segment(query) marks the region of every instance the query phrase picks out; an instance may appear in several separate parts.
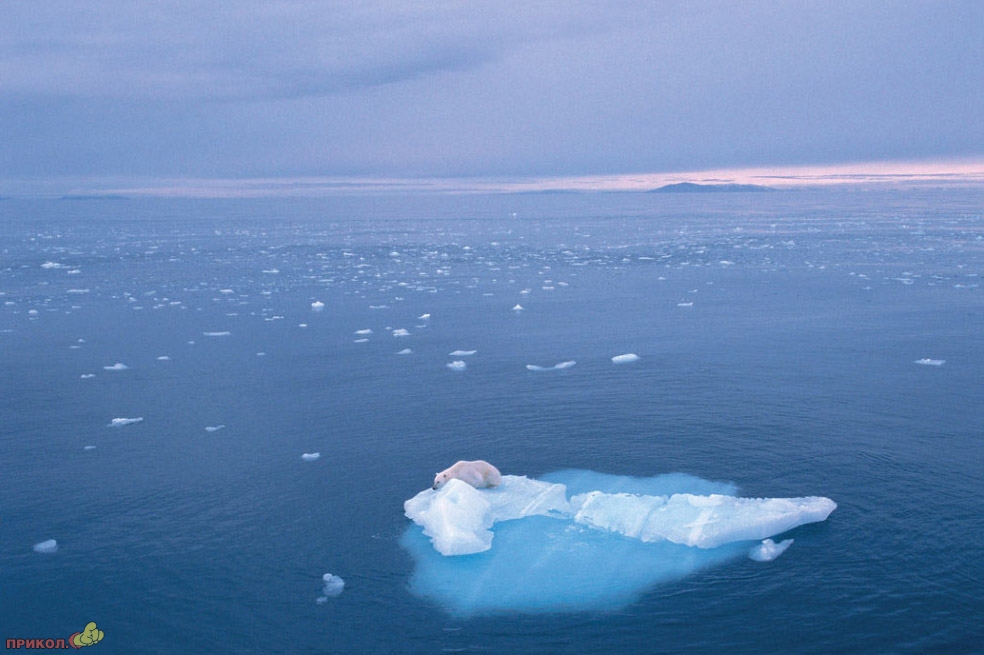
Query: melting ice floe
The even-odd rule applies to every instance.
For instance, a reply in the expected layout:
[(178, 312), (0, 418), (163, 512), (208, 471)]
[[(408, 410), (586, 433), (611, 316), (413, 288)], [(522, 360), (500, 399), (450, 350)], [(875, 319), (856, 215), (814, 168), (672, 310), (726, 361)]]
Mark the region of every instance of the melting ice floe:
[(478, 350), (456, 350), (449, 353), (449, 356), (456, 357), (466, 356), (470, 356), (476, 354)]
[(506, 475), (497, 489), (478, 490), (454, 480), (437, 491), (427, 489), (405, 502), (405, 512), (413, 521), (401, 541), (417, 562), (410, 589), (415, 593), (436, 601), (453, 613), (466, 615), (502, 611), (550, 611), (616, 609), (632, 602), (655, 584), (680, 578), (706, 567), (745, 555), (763, 562), (776, 558), (792, 541), (776, 544), (767, 538), (804, 524), (825, 520), (837, 505), (823, 497), (753, 499), (736, 497), (734, 485), (708, 481), (678, 473), (647, 478), (628, 478), (583, 471), (562, 471), (535, 479)]
[(301, 457), (303, 461), (317, 461), (320, 457), (320, 452), (314, 452), (312, 453), (303, 453)]
[(454, 371), (464, 371), (467, 367), (466, 361), (458, 360), (447, 363), (446, 367)]
[(136, 418), (113, 418), (109, 424), (110, 427), (120, 427), (132, 424), (141, 422), (144, 420), (143, 417), (138, 417)]
[(116, 363), (112, 365), (104, 366), (103, 365), (103, 369), (109, 371), (118, 371), (127, 370), (129, 367), (122, 363)]
[(621, 364), (634, 362), (639, 360), (641, 358), (639, 356), (633, 353), (628, 353), (626, 354), (618, 355), (611, 358), (613, 363), (617, 364)]
[(946, 360), (938, 359), (923, 358), (913, 362), (920, 365), (935, 366), (941, 366), (945, 364)]
[(55, 553), (58, 549), (58, 545), (56, 539), (50, 539), (33, 545), (33, 551), (40, 553)]
[(527, 364), (526, 369), (530, 371), (537, 372), (560, 370), (564, 370), (572, 367), (576, 365), (576, 361), (572, 360), (561, 362), (550, 367), (546, 367), (537, 365)]
[(344, 588), (345, 582), (341, 577), (329, 573), (323, 575), (323, 581), (322, 596), (316, 599), (319, 605), (326, 602), (329, 597), (337, 596), (341, 594)]

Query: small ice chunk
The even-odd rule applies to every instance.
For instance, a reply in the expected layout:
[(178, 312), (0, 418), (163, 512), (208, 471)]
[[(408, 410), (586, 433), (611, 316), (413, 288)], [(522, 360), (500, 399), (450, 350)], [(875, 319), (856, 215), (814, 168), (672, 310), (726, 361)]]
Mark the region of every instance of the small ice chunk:
[(87, 451), (96, 449), (96, 446), (94, 445), (86, 445), (85, 447), (84, 445), (84, 450), (86, 450)]
[(214, 337), (223, 337), (232, 335), (230, 331), (213, 331), (211, 332), (203, 332), (203, 336)]
[(58, 545), (56, 539), (50, 539), (45, 541), (37, 543), (33, 547), (33, 551), (40, 553), (55, 553), (58, 549)]
[(311, 307), (312, 311), (323, 311), (325, 307), (324, 303), (320, 301), (315, 301), (311, 303)]
[(352, 342), (357, 343), (365, 343), (369, 342), (369, 339), (367, 338), (358, 338), (360, 339), (356, 339)]
[(520, 312), (524, 310), (524, 308), (521, 304), (517, 304), (511, 308), (515, 312)]
[(205, 429), (208, 432), (214, 432), (222, 429), (226, 427), (223, 423), (218, 425), (212, 426), (206, 426)]
[(766, 538), (760, 543), (750, 549), (748, 555), (750, 559), (761, 562), (772, 561), (778, 557), (793, 543), (794, 539), (787, 539), (782, 541), (777, 544), (771, 539)]
[(303, 453), (301, 457), (303, 461), (314, 461), (320, 459), (320, 452), (314, 452), (312, 453)]
[(171, 359), (170, 356), (164, 355), (156, 358), (158, 362), (159, 361), (168, 361)]
[(455, 357), (470, 356), (476, 354), (478, 350), (456, 350), (448, 354), (450, 356)]
[(454, 371), (463, 371), (468, 367), (465, 361), (460, 360), (456, 360), (448, 363), (446, 367)]
[(425, 314), (421, 314), (418, 318), (418, 320), (428, 320), (432, 317), (430, 313), (423, 313)]
[(361, 336), (370, 335), (373, 333), (373, 329), (361, 329), (355, 331), (354, 334), (357, 335)]
[(144, 420), (143, 417), (138, 417), (136, 418), (113, 418), (108, 426), (113, 427), (120, 427), (132, 424), (141, 422)]
[(409, 336), (410, 332), (406, 329), (402, 328), (398, 328), (393, 330), (392, 335), (395, 337), (402, 337)]
[(941, 366), (945, 364), (946, 360), (938, 359), (922, 358), (924, 359), (915, 360), (914, 364), (915, 363), (920, 365), (935, 366)]
[(84, 374), (80, 375), (81, 379), (90, 379), (96, 377), (95, 374), (90, 373), (88, 374)]
[(345, 583), (341, 577), (329, 573), (323, 574), (324, 587), (323, 585), (322, 593), (324, 598), (336, 596), (342, 593)]
[(129, 367), (124, 364), (119, 362), (112, 365), (107, 366), (103, 366), (103, 369), (109, 371), (118, 371), (127, 370)]
[(564, 370), (573, 367), (577, 362), (573, 360), (569, 360), (558, 363), (551, 367), (547, 367), (536, 365), (526, 364), (526, 370), (537, 372), (557, 370)]
[(405, 348), (397, 353), (399, 355), (408, 355), (413, 353), (413, 350), (409, 348)]
[(612, 362), (616, 364), (629, 363), (638, 361), (640, 358), (639, 356), (633, 353), (623, 354), (612, 357)]

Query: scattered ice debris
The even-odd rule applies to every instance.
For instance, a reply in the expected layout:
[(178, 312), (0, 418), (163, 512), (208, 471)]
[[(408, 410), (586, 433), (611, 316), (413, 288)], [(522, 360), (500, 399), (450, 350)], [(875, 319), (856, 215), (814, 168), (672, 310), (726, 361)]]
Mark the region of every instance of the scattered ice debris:
[(467, 367), (466, 362), (461, 360), (456, 360), (448, 363), (446, 367), (454, 371), (464, 371)]
[(307, 328), (308, 326), (308, 324), (304, 323), (299, 323), (298, 326), (300, 328)]
[(314, 452), (312, 453), (303, 453), (301, 457), (303, 461), (314, 461), (320, 459), (320, 452)]
[(170, 361), (171, 357), (167, 355), (156, 357), (157, 361)]
[(571, 360), (561, 362), (550, 367), (546, 367), (537, 365), (527, 364), (526, 369), (530, 371), (537, 372), (568, 369), (576, 365), (576, 361)]
[(88, 445), (84, 446), (84, 451), (88, 451), (96, 449), (96, 446), (94, 445)]
[(230, 331), (213, 331), (211, 332), (203, 332), (203, 335), (209, 337), (223, 337), (232, 335)]
[(267, 274), (278, 274), (280, 273), (279, 269), (275, 268), (270, 268), (272, 269), (266, 269), (262, 270), (262, 273)]
[(373, 329), (362, 329), (354, 331), (356, 332), (353, 333), (360, 336), (369, 335), (373, 333)]
[(677, 303), (677, 306), (682, 308), (686, 308), (693, 307), (694, 303), (691, 301), (687, 301), (689, 302), (681, 302)]
[(87, 373), (89, 374), (84, 374), (80, 375), (81, 379), (90, 379), (96, 377), (96, 375), (91, 373)]
[(360, 338), (354, 340), (354, 343), (365, 343), (369, 342), (369, 339), (367, 338)]
[(405, 348), (397, 353), (399, 355), (408, 355), (413, 353), (413, 350), (409, 348)]
[(103, 369), (109, 371), (118, 371), (127, 370), (129, 367), (122, 363), (117, 363), (107, 366), (103, 366)]
[(58, 549), (58, 545), (56, 539), (50, 539), (45, 541), (34, 544), (33, 548), (34, 552), (41, 553), (55, 553)]
[(40, 265), (42, 269), (63, 269), (68, 267), (63, 264), (51, 261), (47, 261)]
[(120, 427), (141, 422), (144, 420), (143, 417), (139, 417), (135, 418), (113, 418), (109, 424), (109, 427)]
[(430, 319), (432, 314), (428, 313), (423, 313), (425, 314), (421, 314), (418, 318), (418, 320), (423, 320), (425, 321)]
[(455, 357), (470, 356), (476, 354), (478, 350), (456, 350), (448, 354), (450, 356)]
[(397, 328), (392, 331), (392, 335), (395, 337), (402, 337), (409, 336), (410, 332), (406, 329), (402, 328)]
[(924, 359), (915, 360), (915, 364), (931, 366), (941, 366), (945, 364), (946, 360), (938, 359), (922, 358)]
[(761, 562), (771, 561), (779, 557), (793, 543), (794, 539), (787, 539), (782, 541), (777, 544), (771, 539), (767, 538), (757, 545), (750, 549), (748, 555), (750, 559)]
[(317, 600), (320, 604), (326, 601), (328, 597), (332, 597), (340, 595), (344, 589), (345, 583), (341, 577), (329, 573), (323, 575), (324, 584), (322, 591), (323, 596)]
[(205, 429), (208, 432), (215, 432), (219, 430), (223, 429), (226, 427), (223, 423), (218, 425), (212, 426), (206, 426)]
[(611, 358), (613, 363), (618, 364), (630, 363), (638, 361), (640, 358), (639, 356), (633, 353), (628, 353), (626, 354), (618, 355)]
[(315, 312), (323, 311), (325, 307), (324, 303), (320, 301), (315, 301), (311, 303), (311, 307), (312, 311), (317, 311)]
[(512, 307), (512, 311), (517, 312), (519, 312), (524, 311), (524, 307), (520, 304), (516, 304), (516, 305)]

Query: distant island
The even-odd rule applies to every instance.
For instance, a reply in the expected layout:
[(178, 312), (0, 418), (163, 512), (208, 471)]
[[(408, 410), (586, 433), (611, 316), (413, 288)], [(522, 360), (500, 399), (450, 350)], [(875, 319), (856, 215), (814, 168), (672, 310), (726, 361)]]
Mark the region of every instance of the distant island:
[(744, 192), (764, 192), (774, 190), (769, 187), (757, 185), (743, 184), (700, 184), (686, 182), (682, 183), (669, 184), (650, 191), (648, 193), (721, 193)]

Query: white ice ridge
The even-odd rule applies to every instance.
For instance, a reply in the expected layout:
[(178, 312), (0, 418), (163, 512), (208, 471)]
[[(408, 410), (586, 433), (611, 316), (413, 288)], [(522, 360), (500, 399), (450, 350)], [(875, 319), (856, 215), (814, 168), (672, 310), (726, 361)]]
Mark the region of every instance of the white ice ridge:
[(120, 427), (136, 423), (142, 422), (144, 420), (141, 416), (136, 418), (113, 418), (108, 426), (113, 427)]
[(702, 548), (713, 548), (732, 542), (763, 539), (789, 530), (802, 524), (823, 521), (837, 506), (831, 499), (821, 497), (781, 498), (739, 498), (717, 494), (708, 495), (676, 494), (669, 496), (650, 496), (621, 493), (611, 494), (594, 491), (571, 498), (575, 522), (595, 528), (615, 532), (647, 542), (664, 541)]
[(576, 365), (576, 361), (572, 360), (568, 360), (559, 363), (551, 367), (546, 367), (537, 365), (527, 364), (526, 367), (527, 370), (537, 372), (568, 369)]
[(637, 354), (631, 353), (626, 354), (618, 355), (611, 358), (613, 363), (618, 364), (629, 363), (634, 362), (639, 360), (640, 358)]
[(404, 503), (405, 515), (424, 528), (424, 534), (430, 537), (435, 549), (443, 555), (463, 555), (490, 550), (493, 536), (491, 527), (497, 522), (537, 515), (564, 517), (572, 513), (564, 485), (545, 482), (521, 476), (505, 475), (497, 488), (479, 490), (460, 480), (452, 479), (438, 490), (426, 489)]
[(491, 529), (496, 522), (541, 515), (568, 520), (580, 526), (615, 533), (647, 543), (664, 541), (708, 550), (732, 542), (761, 540), (804, 524), (825, 520), (837, 506), (831, 499), (820, 497), (786, 498), (741, 498), (717, 494), (706, 495), (682, 494), (659, 496), (594, 491), (575, 495), (568, 501), (566, 486), (508, 474), (497, 488), (478, 490), (459, 480), (453, 480), (437, 491), (426, 489), (404, 503), (405, 515), (422, 527), (437, 551), (444, 555), (464, 555), (490, 550), (493, 536)]

